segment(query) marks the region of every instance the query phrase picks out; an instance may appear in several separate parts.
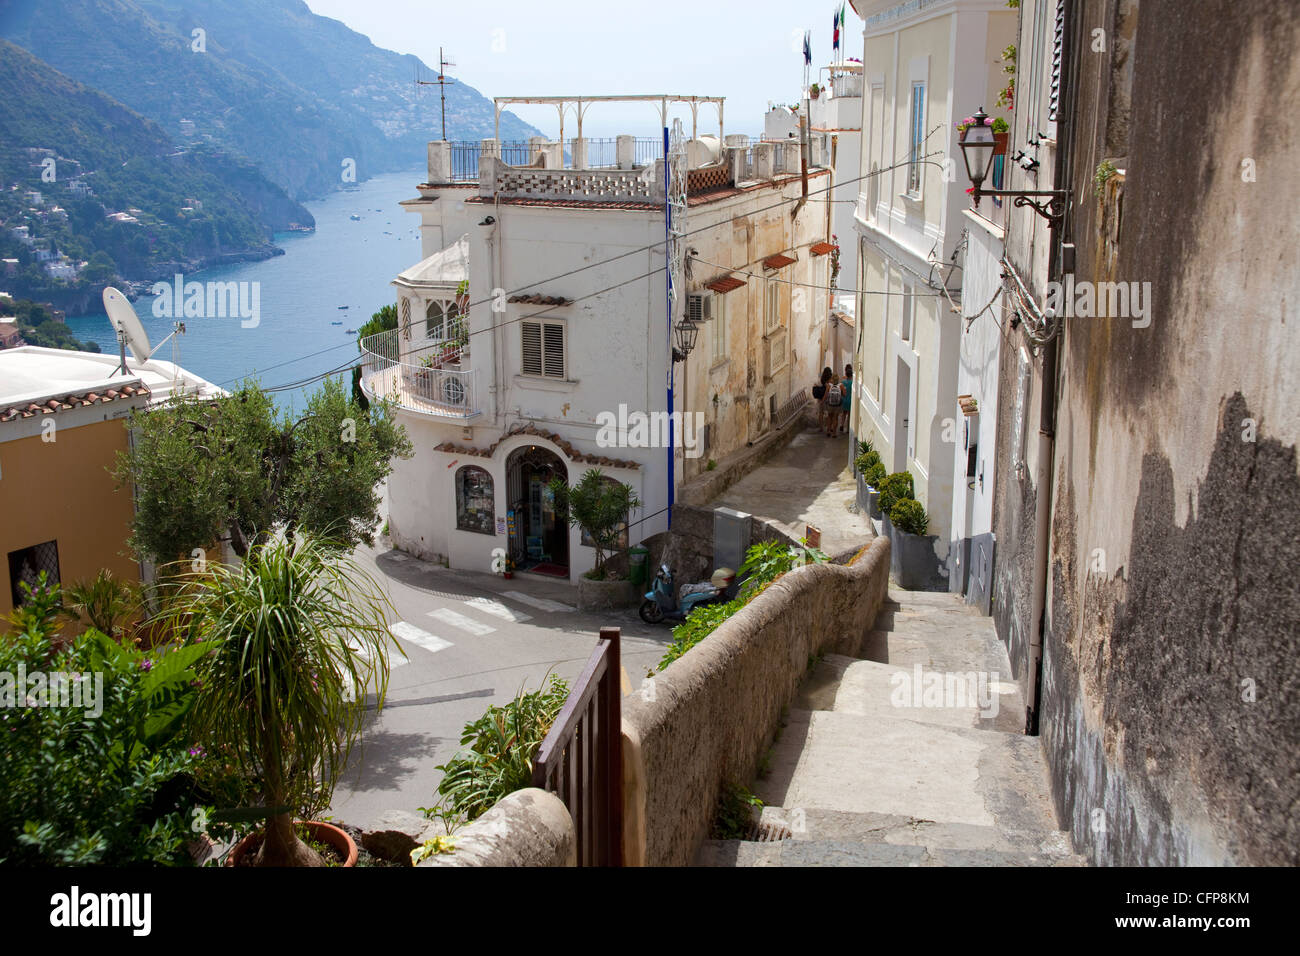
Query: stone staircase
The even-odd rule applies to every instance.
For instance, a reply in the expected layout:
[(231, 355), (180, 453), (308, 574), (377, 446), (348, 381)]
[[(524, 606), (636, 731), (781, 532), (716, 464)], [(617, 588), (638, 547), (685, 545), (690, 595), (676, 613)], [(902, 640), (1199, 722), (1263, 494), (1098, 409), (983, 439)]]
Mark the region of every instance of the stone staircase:
[(705, 866), (991, 866), (1087, 865), (1057, 824), (1049, 793), (1048, 772), (1039, 739), (1023, 736), (1024, 704), (991, 620), (948, 593), (902, 591), (893, 585), (872, 631), (846, 643), (852, 656), (825, 655), (806, 679), (780, 736), (765, 760), (766, 771), (750, 788), (764, 803), (757, 840), (706, 841), (695, 862)]

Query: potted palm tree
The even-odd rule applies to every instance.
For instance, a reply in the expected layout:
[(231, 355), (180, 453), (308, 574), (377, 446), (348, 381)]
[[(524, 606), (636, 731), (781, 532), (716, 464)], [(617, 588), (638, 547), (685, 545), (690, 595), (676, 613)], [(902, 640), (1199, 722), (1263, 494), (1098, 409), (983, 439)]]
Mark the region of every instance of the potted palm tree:
[(622, 537), (627, 532), (629, 511), (641, 505), (632, 487), (603, 475), (599, 469), (593, 468), (586, 471), (575, 485), (571, 486), (560, 476), (552, 480), (550, 488), (555, 497), (557, 511), (572, 525), (580, 528), (595, 551), (594, 568), (579, 580), (578, 606), (587, 609), (625, 606), (636, 601), (638, 597), (627, 576), (607, 581), (606, 564), (619, 549)]
[[(319, 538), (284, 535), (255, 548), (238, 568), (211, 563), (205, 572), (188, 575), (175, 587), (166, 614), (191, 641), (209, 641), (213, 650), (196, 666), (199, 688), (192, 712), (194, 734), (207, 752), (227, 755), (235, 769), (243, 802), (261, 807), (256, 816), (267, 820), (264, 829), (245, 838), (231, 853), (230, 863), (249, 862), (255, 866), (322, 866), (325, 860), (300, 838), (293, 812), (302, 811), (308, 816), (327, 807), (361, 731), (366, 692), (373, 692), (380, 706), (387, 688), (390, 601), (368, 573)], [(352, 866), (357, 848), (345, 832), (324, 822), (301, 824), (313, 840), (334, 845)]]

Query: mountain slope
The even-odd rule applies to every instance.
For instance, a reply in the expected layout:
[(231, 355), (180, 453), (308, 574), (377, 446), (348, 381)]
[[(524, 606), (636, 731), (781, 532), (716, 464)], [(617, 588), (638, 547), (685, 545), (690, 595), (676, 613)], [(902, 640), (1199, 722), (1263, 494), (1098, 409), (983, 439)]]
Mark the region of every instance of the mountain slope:
[[(16, 294), (50, 298), (60, 303), (85, 301), (114, 276), (140, 281), (218, 261), (277, 255), (271, 242), (273, 230), (314, 224), (311, 214), (244, 160), (212, 148), (178, 149), (158, 126), (107, 96), (67, 77), (16, 46), (0, 40), (0, 249), (5, 257), (19, 258), (20, 274), (4, 282)], [(92, 266), (75, 282), (50, 279), (36, 261), (40, 248)], [(12, 230), (24, 228), (32, 242), (22, 242)], [(125, 213), (129, 219), (111, 219), (113, 213)]]
[[(321, 195), (340, 184), (346, 160), (354, 161), (357, 178), (420, 164), (428, 140), (441, 137), (437, 94), (418, 92), (413, 82), (418, 66), (426, 76), (436, 73), (413, 57), (382, 50), (339, 22), (313, 14), (301, 0), (80, 0), (8, 0), (0, 5), (0, 35), (21, 45), (65, 73), (103, 91), (159, 123), (174, 137), (182, 137), (182, 119), (193, 122), (195, 138), (215, 142), (253, 159), (268, 176), (298, 198)], [(459, 82), (448, 87), (448, 138), (475, 139), (493, 135), (493, 104), (470, 87)], [(524, 138), (538, 133), (508, 112), (502, 116), (502, 138)], [(196, 52), (195, 30), (202, 30), (202, 52)]]

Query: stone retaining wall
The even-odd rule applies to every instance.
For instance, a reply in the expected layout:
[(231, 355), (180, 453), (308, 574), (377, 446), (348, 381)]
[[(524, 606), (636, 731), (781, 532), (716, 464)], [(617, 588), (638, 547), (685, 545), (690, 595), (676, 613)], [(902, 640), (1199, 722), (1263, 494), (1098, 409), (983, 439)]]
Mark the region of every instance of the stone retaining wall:
[(720, 792), (727, 781), (746, 783), (754, 778), (761, 755), (773, 739), (783, 710), (791, 704), (812, 658), (870, 630), (888, 590), (889, 540), (877, 537), (850, 565), (813, 564), (791, 571), (652, 680), (651, 688), (624, 699), (625, 777), (625, 857), (628, 865), (687, 865), (708, 835)]
[(576, 866), (576, 835), (569, 811), (558, 797), (541, 789), (529, 788), (509, 794), (474, 822), (455, 832), (451, 838), (456, 847), (453, 853), (431, 855), (418, 866), (551, 867)]

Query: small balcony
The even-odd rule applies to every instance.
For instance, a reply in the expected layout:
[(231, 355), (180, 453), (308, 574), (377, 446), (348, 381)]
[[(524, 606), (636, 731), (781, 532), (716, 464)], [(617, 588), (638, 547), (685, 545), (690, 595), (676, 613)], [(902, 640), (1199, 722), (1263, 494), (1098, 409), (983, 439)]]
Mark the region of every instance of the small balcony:
[(477, 403), (475, 370), (468, 368), (468, 349), (463, 343), (453, 340), (423, 339), (414, 348), (401, 329), (393, 329), (361, 339), (361, 386), (366, 396), (375, 401), (390, 400), (403, 409), (433, 418), (459, 422), (475, 417), (482, 412)]

